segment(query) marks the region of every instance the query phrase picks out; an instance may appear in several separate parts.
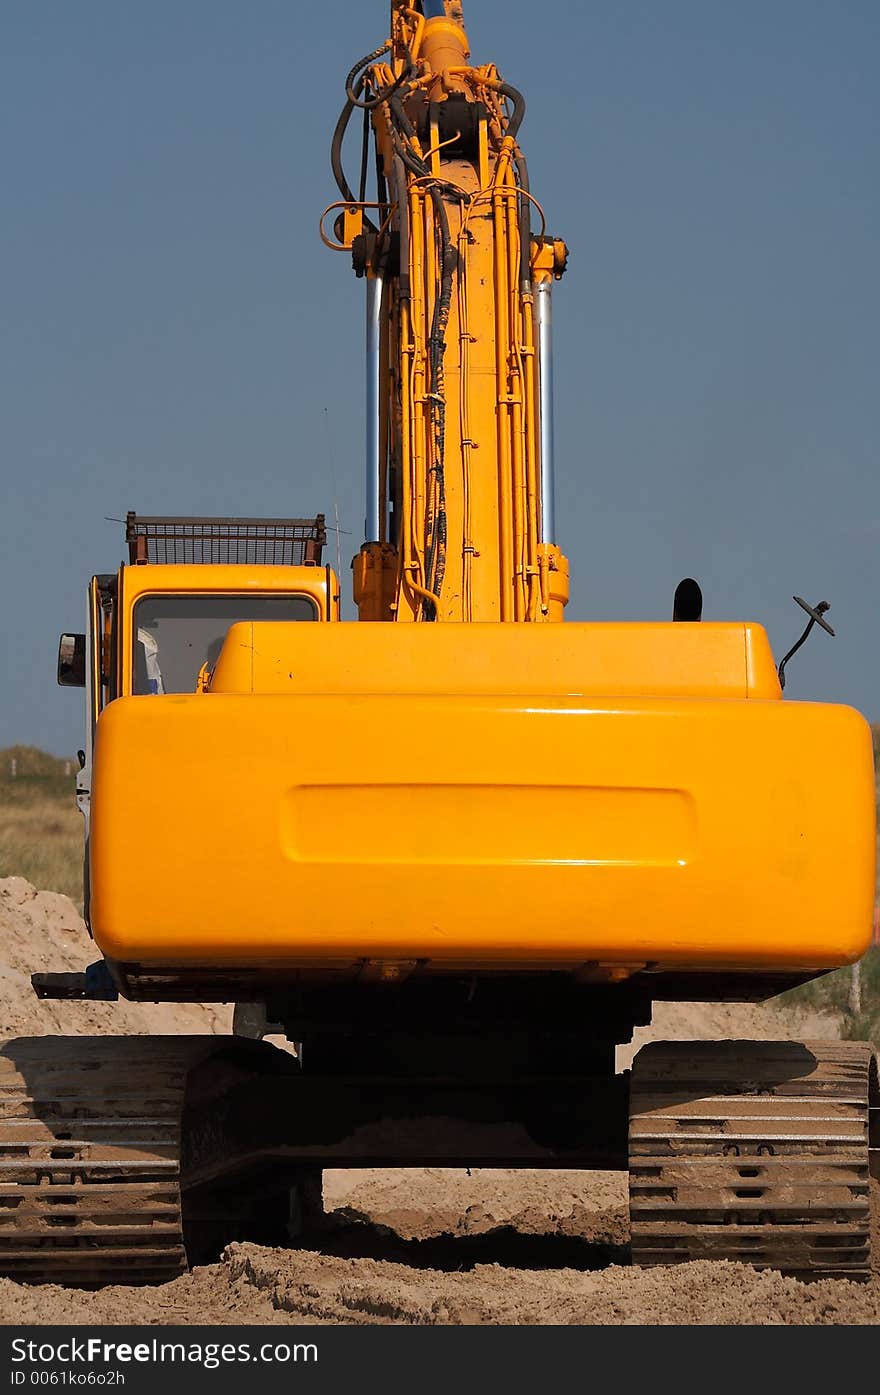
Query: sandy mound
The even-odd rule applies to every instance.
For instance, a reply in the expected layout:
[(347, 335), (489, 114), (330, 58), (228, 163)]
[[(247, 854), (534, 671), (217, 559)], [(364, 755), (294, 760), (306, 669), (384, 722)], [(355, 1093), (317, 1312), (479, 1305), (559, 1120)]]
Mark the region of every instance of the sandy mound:
[(80, 971), (100, 957), (71, 899), (50, 891), (38, 891), (21, 877), (0, 878), (0, 1038), (34, 1034), (213, 1034), (230, 1030), (231, 1010), (222, 1006), (164, 1004), (104, 1003), (37, 1000), (31, 987), (29, 974), (40, 971), (65, 972)]

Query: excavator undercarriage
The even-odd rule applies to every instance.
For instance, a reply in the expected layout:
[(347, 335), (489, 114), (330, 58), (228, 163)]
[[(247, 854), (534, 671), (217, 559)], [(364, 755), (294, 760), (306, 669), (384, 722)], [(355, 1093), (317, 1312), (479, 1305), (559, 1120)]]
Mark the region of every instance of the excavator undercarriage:
[(191, 1264), (212, 1261), (232, 1239), (294, 1245), (322, 1227), (321, 1176), (324, 1167), (467, 1166), (629, 1170), (633, 1261), (661, 1265), (699, 1258), (730, 1259), (810, 1277), (866, 1277), (870, 1271), (870, 1175), (877, 1158), (880, 1097), (872, 1052), (860, 1043), (657, 1042), (641, 1049), (631, 1072), (613, 1073), (613, 1042), (570, 1032), (545, 1030), (415, 1035), (410, 1030), (298, 1044), (299, 1058), (267, 1043), (236, 1038), (48, 1038), (6, 1042), (0, 1056), (0, 1273), (24, 1282), (88, 1285), (167, 1282)]

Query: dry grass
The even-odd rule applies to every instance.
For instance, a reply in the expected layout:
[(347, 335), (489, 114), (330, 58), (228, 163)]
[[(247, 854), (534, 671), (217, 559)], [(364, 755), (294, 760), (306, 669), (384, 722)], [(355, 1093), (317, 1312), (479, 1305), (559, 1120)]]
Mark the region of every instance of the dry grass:
[[(15, 747), (0, 752), (0, 877), (15, 875), (24, 877), (39, 888), (63, 892), (81, 906), (82, 897), (83, 822), (74, 802), (75, 775), (64, 773), (66, 763), (73, 772), (75, 764), (46, 755), (31, 748)], [(12, 759), (16, 762), (16, 777), (11, 776)]]
[(872, 728), (875, 774), (875, 785), (877, 800), (877, 853), (876, 876), (876, 887), (875, 900), (880, 906), (880, 724), (874, 724)]

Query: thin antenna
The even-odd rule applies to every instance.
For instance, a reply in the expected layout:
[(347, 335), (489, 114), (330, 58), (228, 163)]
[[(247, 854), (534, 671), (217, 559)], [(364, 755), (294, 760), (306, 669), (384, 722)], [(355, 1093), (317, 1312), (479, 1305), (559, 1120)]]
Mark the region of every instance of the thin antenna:
[(811, 633), (816, 623), (832, 637), (836, 637), (835, 631), (823, 617), (831, 608), (830, 603), (824, 600), (817, 603), (815, 607), (810, 606), (800, 595), (792, 598), (810, 618), (805, 629), (797, 641), (782, 659), (778, 667), (778, 675), (781, 689), (785, 689), (786, 677), (785, 670), (788, 662), (802, 647)]
[(333, 502), (336, 548), (336, 572), (341, 584), (342, 577), (340, 535), (338, 501), (333, 453), (329, 425), (329, 411), (326, 404), (323, 410), (327, 442), (328, 462), (330, 471)]

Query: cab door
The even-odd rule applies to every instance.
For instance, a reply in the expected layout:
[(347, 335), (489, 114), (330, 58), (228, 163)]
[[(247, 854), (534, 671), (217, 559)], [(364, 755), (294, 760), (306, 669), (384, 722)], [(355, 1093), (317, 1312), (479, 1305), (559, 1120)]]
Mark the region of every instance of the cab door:
[(84, 919), (89, 925), (89, 855), (90, 811), (93, 761), (98, 720), (103, 709), (117, 691), (115, 668), (114, 640), (116, 624), (115, 606), (116, 576), (92, 577), (87, 594), (86, 675), (85, 696), (85, 740), (76, 787), (76, 802), (84, 819), (85, 837), (83, 885), (84, 891)]

